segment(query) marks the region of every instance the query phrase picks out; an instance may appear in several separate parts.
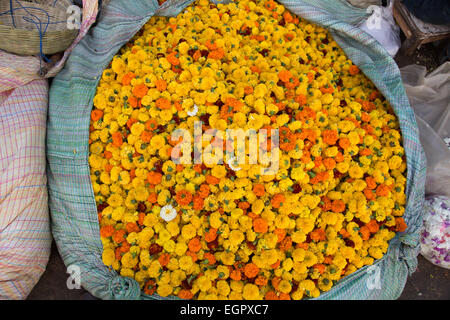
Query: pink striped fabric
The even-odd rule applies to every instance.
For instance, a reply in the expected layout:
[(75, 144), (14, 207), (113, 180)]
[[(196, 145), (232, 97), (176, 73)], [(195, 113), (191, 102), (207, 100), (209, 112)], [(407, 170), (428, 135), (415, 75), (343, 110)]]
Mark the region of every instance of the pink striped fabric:
[(48, 208), (45, 147), (47, 104), (48, 106), (48, 83), (46, 79), (33, 81), (16, 89), (0, 93), (0, 299), (25, 299), (46, 268), (50, 252), (51, 238)]

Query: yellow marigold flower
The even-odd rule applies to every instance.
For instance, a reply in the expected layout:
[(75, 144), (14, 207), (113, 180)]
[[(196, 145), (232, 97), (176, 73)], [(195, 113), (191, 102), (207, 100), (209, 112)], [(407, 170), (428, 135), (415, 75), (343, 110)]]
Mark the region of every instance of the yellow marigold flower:
[(113, 249), (105, 249), (102, 254), (102, 259), (103, 263), (107, 266), (111, 266), (114, 263), (115, 259), (115, 254)]
[(259, 300), (261, 299), (261, 295), (259, 289), (255, 284), (246, 284), (243, 289), (242, 297), (247, 300)]

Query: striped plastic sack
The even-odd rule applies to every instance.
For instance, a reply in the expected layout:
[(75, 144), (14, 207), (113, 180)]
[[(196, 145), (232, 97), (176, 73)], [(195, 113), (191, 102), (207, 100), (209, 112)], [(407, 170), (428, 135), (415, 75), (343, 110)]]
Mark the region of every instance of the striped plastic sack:
[[(74, 50), (65, 67), (55, 78), (50, 91), (50, 100), (47, 141), (49, 192), (49, 205), (51, 210), (53, 234), (60, 253), (66, 265), (77, 265), (81, 271), (81, 285), (94, 296), (104, 299), (137, 299), (160, 298), (156, 295), (150, 297), (141, 293), (138, 283), (130, 278), (121, 277), (102, 263), (102, 244), (100, 239), (96, 205), (92, 188), (88, 160), (89, 150), (88, 146), (90, 115), (97, 86), (103, 71), (118, 51), (153, 15), (166, 16), (175, 16), (193, 1), (167, 1), (159, 8), (156, 0), (136, 0), (131, 7), (125, 0), (111, 0), (92, 32), (86, 36)], [(365, 267), (342, 279), (328, 292), (321, 295), (319, 299), (395, 299), (402, 293), (408, 274), (416, 270), (424, 199), (425, 157), (419, 138), (417, 125), (402, 84), (399, 71), (395, 63), (386, 51), (376, 40), (355, 26), (367, 17), (365, 10), (354, 8), (345, 1), (299, 0), (292, 1), (280, 0), (290, 11), (330, 30), (333, 36), (349, 57), (372, 81), (390, 102), (400, 121), (407, 161), (407, 203), (405, 217), (408, 229), (391, 240), (387, 254), (369, 267)]]
[(0, 93), (0, 300), (7, 299), (22, 299), (26, 298), (45, 270), (50, 253), (51, 237), (48, 207), (45, 148), (46, 122), (48, 99), (48, 85), (47, 80), (36, 80), (16, 89)]

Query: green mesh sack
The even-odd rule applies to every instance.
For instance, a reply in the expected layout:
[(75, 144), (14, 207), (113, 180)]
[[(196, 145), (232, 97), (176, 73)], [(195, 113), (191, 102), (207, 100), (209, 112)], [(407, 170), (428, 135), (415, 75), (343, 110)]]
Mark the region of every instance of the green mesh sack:
[[(47, 137), (49, 207), (51, 211), (53, 235), (60, 254), (66, 266), (77, 265), (81, 271), (81, 286), (100, 299), (161, 299), (158, 295), (149, 296), (142, 293), (138, 284), (134, 279), (122, 277), (102, 263), (102, 244), (100, 238), (97, 210), (88, 164), (90, 115), (97, 86), (103, 71), (121, 47), (129, 41), (152, 16), (175, 16), (193, 1), (167, 1), (160, 8), (156, 0), (136, 0), (131, 3), (125, 0), (111, 0), (104, 10), (97, 24), (74, 49), (64, 68), (54, 79), (50, 90)], [(394, 61), (378, 42), (355, 26), (367, 17), (366, 11), (352, 7), (344, 0), (279, 0), (287, 9), (303, 18), (328, 29), (336, 41), (349, 57), (376, 86), (389, 102), (399, 119), (407, 162), (407, 184), (406, 188), (407, 202), (404, 217), (408, 227), (405, 232), (397, 234), (390, 242), (388, 252), (371, 266), (364, 267), (340, 280), (331, 290), (321, 295), (318, 299), (395, 299), (400, 296), (409, 274), (416, 271), (424, 197), (426, 161), (420, 141), (418, 128), (401, 80), (398, 68)], [(379, 277), (379, 281), (374, 281), (375, 277)]]

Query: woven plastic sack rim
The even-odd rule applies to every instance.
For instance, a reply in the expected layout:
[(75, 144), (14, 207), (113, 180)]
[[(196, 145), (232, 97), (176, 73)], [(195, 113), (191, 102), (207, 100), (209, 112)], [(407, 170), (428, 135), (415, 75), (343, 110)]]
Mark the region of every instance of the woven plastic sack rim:
[[(399, 263), (403, 261), (404, 265), (411, 273), (415, 271), (417, 260), (419, 240), (418, 230), (421, 228), (421, 217), (418, 217), (420, 221), (416, 221), (415, 230), (411, 230), (409, 224), (406, 232), (398, 234), (390, 241), (388, 252), (380, 259), (374, 262), (373, 266), (383, 264), (387, 259), (391, 259)], [(107, 295), (100, 294), (99, 298), (114, 299), (180, 299), (176, 297), (161, 297), (156, 294), (151, 296), (141, 293), (139, 286), (134, 279), (122, 277), (105, 266), (108, 270), (110, 275)], [(366, 266), (361, 268), (337, 282), (330, 291), (321, 294), (318, 299), (328, 299), (332, 294), (335, 291), (349, 283), (355, 278), (360, 277), (370, 266)], [(176, 0), (168, 1), (158, 8), (155, 0), (151, 0), (158, 9), (152, 14), (146, 14), (145, 19), (140, 22), (138, 30), (154, 15), (163, 12), (167, 9), (170, 9), (170, 5), (178, 3)], [(378, 43), (371, 36), (366, 34), (367, 40), (375, 51), (382, 54), (389, 59), (391, 63), (395, 63), (383, 47)], [(418, 189), (422, 194), (423, 187), (420, 179), (424, 173), (425, 160), (423, 152), (420, 145), (416, 155), (422, 172), (421, 176), (416, 177), (419, 181)], [(315, 0), (306, 0), (297, 2), (302, 5), (315, 7), (313, 11), (318, 11), (322, 10)], [(359, 22), (366, 17), (365, 13), (359, 9), (354, 11), (360, 10), (354, 17), (350, 17), (354, 23)], [(337, 6), (343, 6), (355, 9), (344, 0), (334, 0)], [(301, 17), (323, 27), (327, 27), (322, 24), (309, 18), (301, 13), (296, 13)], [(414, 115), (409, 104), (404, 107), (409, 115), (414, 119)], [(405, 150), (408, 167), (408, 175), (411, 159), (408, 150)], [(420, 209), (423, 205), (423, 195), (419, 194), (418, 206)], [(338, 35), (332, 28), (326, 28), (331, 30), (332, 35), (339, 44)], [(413, 119), (413, 128), (408, 128), (418, 134), (417, 125)], [(190, 4), (193, 0), (179, 1), (183, 3), (183, 8)], [(93, 201), (95, 206), (94, 193), (92, 187), (92, 183), (89, 183)], [(81, 165), (85, 165), (89, 166), (86, 159), (77, 159), (81, 161)], [(108, 58), (108, 63), (104, 65), (102, 69), (106, 67), (112, 59), (116, 52)], [(348, 52), (343, 48), (349, 58), (352, 59), (353, 52)], [(279, 1), (290, 11), (290, 7), (286, 4), (287, 1)], [(411, 187), (412, 182), (408, 178), (407, 185), (407, 189)], [(64, 155), (53, 155), (60, 159), (65, 159)], [(355, 63), (364, 71), (366, 66)], [(396, 79), (400, 79), (400, 74), (397, 68)], [(385, 90), (379, 88), (388, 100)], [(95, 88), (96, 88), (101, 78), (97, 78)], [(79, 78), (80, 86), (84, 86), (83, 81)], [(406, 210), (404, 216), (406, 220), (408, 214), (408, 210)], [(407, 198), (407, 209), (411, 201)], [(99, 242), (100, 240), (99, 232), (96, 237)], [(92, 109), (92, 98), (89, 105)], [(404, 129), (400, 123), (402, 134)], [(406, 96), (403, 90), (400, 94)], [(353, 30), (356, 32), (356, 26)], [(396, 107), (389, 101), (393, 107)], [(58, 241), (57, 237), (54, 238)]]

